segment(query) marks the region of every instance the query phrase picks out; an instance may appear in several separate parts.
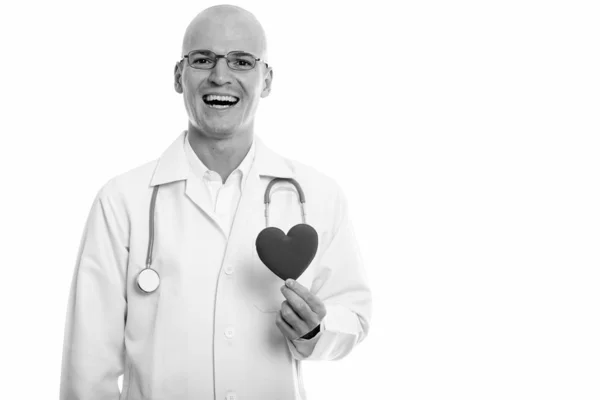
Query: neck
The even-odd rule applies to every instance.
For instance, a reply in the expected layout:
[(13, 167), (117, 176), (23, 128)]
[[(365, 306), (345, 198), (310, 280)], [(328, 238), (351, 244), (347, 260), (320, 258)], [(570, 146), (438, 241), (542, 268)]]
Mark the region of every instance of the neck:
[(189, 124), (188, 129), (189, 142), (196, 155), (208, 169), (217, 172), (221, 177), (224, 183), (227, 178), (239, 165), (247, 154), (252, 144), (253, 136), (251, 131), (246, 132), (234, 135), (230, 137), (215, 139), (204, 134), (196, 128)]

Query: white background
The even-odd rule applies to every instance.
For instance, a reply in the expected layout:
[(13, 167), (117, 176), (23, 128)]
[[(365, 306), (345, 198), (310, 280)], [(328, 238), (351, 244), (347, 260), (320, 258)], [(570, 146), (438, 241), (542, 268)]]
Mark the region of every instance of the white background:
[[(303, 363), (309, 399), (489, 400), (494, 399), (600, 399), (600, 115), (600, 15), (593, 1), (371, 1), (359, 3), (323, 1), (308, 2), (235, 1), (255, 14), (267, 30), (274, 78), (272, 95), (261, 103), (255, 130), (272, 149), (313, 166), (338, 180), (346, 194), (375, 297), (371, 335), (343, 361)], [(172, 73), (188, 21), (213, 2), (71, 1), (3, 1), (0, 11), (1, 178), (0, 223), (2, 246), (0, 358), (3, 366), (0, 399), (57, 399), (67, 299), (81, 233), (95, 194), (108, 179), (158, 157), (187, 125), (182, 97), (173, 91)]]

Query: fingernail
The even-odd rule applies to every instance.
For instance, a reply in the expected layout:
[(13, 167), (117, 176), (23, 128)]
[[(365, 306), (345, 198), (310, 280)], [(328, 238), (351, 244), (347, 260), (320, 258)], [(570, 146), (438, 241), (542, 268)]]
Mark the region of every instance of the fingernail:
[(286, 281), (286, 285), (291, 288), (293, 287), (294, 281), (293, 279), (287, 279)]

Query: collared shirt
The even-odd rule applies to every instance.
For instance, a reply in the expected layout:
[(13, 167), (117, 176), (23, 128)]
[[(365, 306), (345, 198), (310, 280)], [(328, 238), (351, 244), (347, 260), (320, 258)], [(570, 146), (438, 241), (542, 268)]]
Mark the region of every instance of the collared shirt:
[[(72, 282), (65, 326), (60, 400), (225, 399), (249, 400), (266, 399), (305, 400), (306, 396), (302, 379), (302, 360), (331, 360), (343, 358), (366, 337), (370, 326), (372, 297), (348, 213), (347, 201), (341, 189), (334, 180), (302, 164), (276, 154), (255, 137), (256, 148), (228, 238), (210, 216), (214, 211), (206, 186), (195, 175), (185, 153), (185, 135), (181, 133), (160, 158), (111, 179), (100, 189), (92, 205), (82, 237)], [(266, 267), (258, 256), (255, 243), (257, 236), (265, 226), (264, 193), (273, 178), (294, 178), (301, 186), (306, 198), (307, 222), (318, 232), (318, 249), (313, 261), (296, 281), (321, 299), (326, 309), (320, 332), (309, 340), (290, 339), (283, 335), (275, 323), (284, 297), (281, 291), (283, 281)], [(297, 193), (291, 183), (283, 181), (272, 187), (268, 223), (286, 232), (301, 220)], [(160, 275), (160, 285), (154, 293), (144, 293), (137, 285), (137, 277), (145, 267), (150, 240), (149, 207), (155, 188), (159, 188), (155, 201), (152, 259), (151, 267)], [(119, 393), (117, 380), (123, 374), (123, 390)]]
[(196, 154), (189, 142), (189, 132), (186, 132), (184, 144), (186, 156), (192, 170), (196, 179), (201, 180), (208, 193), (206, 210), (210, 210), (210, 217), (219, 225), (226, 237), (228, 237), (230, 233), (233, 220), (239, 201), (242, 192), (254, 159), (255, 149), (254, 139), (248, 152), (240, 164), (229, 176), (223, 184), (221, 176), (216, 172), (208, 169)]

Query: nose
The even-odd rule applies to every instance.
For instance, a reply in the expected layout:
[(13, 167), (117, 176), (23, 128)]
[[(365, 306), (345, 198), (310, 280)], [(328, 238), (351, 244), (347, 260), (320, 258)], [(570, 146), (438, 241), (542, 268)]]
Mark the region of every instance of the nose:
[(220, 86), (231, 83), (231, 71), (227, 65), (227, 61), (224, 57), (220, 59), (217, 59), (215, 67), (212, 69), (208, 79), (210, 83)]

